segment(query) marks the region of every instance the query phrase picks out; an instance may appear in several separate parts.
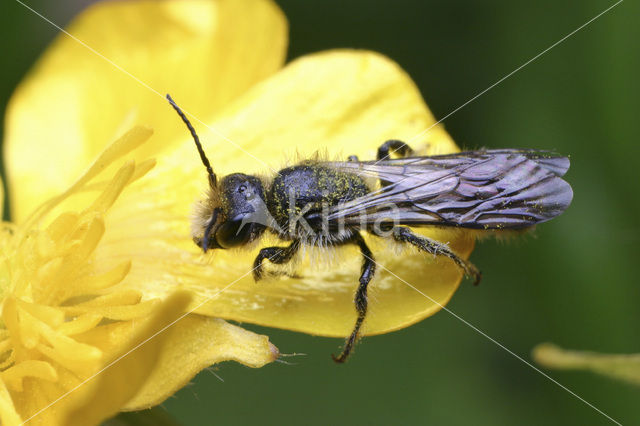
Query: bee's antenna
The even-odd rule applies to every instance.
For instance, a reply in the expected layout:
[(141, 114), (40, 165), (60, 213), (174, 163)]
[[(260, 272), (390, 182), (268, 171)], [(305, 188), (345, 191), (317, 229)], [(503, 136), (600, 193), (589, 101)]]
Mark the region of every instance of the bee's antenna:
[(195, 142), (198, 151), (201, 158), (202, 162), (206, 168), (208, 174), (211, 187), (215, 187), (217, 182), (217, 178), (204, 151), (198, 136), (195, 130), (190, 122), (184, 113), (177, 105), (173, 100), (169, 94), (167, 94), (166, 97), (169, 102), (176, 111), (186, 125), (190, 132)]

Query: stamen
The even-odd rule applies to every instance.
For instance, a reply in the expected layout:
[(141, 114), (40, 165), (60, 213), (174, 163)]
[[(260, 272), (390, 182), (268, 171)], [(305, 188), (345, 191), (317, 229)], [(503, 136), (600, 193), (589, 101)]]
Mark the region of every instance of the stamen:
[(23, 390), (23, 378), (28, 377), (36, 378), (52, 382), (57, 380), (58, 376), (54, 368), (48, 362), (36, 360), (26, 360), (5, 370), (0, 373), (0, 376), (4, 382), (8, 384), (13, 390), (20, 392)]
[(65, 335), (69, 336), (78, 334), (83, 333), (92, 329), (98, 325), (103, 318), (101, 315), (93, 313), (89, 313), (78, 316), (74, 319), (63, 324), (59, 327), (57, 331)]
[(107, 211), (113, 204), (132, 177), (135, 170), (135, 164), (132, 160), (124, 164), (126, 165), (121, 167), (103, 192), (90, 207), (85, 210), (85, 212), (92, 211), (103, 213)]
[(88, 182), (107, 168), (111, 164), (118, 159), (126, 155), (138, 147), (148, 139), (153, 133), (152, 129), (140, 126), (136, 126), (111, 144), (102, 152), (98, 158), (80, 178), (64, 192), (38, 207), (25, 221), (20, 228), (27, 229), (32, 227), (33, 223), (41, 219), (57, 205), (64, 200), (71, 194), (77, 191)]
[(157, 308), (159, 301), (157, 300), (151, 300), (129, 305), (124, 305), (102, 306), (88, 308), (78, 305), (71, 307), (65, 307), (64, 311), (71, 315), (77, 315), (87, 313), (92, 313), (100, 315), (111, 320), (119, 321), (130, 320), (139, 318), (143, 318), (149, 315)]
[(84, 294), (90, 294), (113, 286), (121, 282), (128, 274), (131, 268), (131, 261), (126, 261), (102, 274), (92, 275), (85, 276), (73, 283), (74, 285), (67, 294), (67, 298), (77, 296)]
[[(148, 173), (156, 165), (154, 160), (143, 161), (136, 165), (134, 161), (125, 162), (110, 179), (99, 182), (90, 182), (115, 161), (126, 155), (145, 141), (153, 133), (148, 129), (139, 127), (131, 130), (108, 147), (77, 181), (63, 193), (44, 203), (20, 226), (0, 224), (0, 318), (0, 411), (15, 410), (5, 383), (14, 391), (23, 391), (24, 377), (54, 382), (70, 374), (80, 377), (94, 373), (104, 360), (104, 353), (99, 347), (77, 340), (73, 336), (89, 332), (106, 319), (116, 321), (137, 319), (149, 316), (160, 302), (156, 300), (143, 301), (140, 292), (133, 290), (110, 290), (129, 275), (132, 263), (128, 260), (115, 264), (93, 264), (94, 254), (105, 234), (104, 214), (115, 202), (126, 186)], [(63, 212), (41, 229), (38, 223), (57, 206), (70, 196), (90, 190), (100, 190), (93, 203), (81, 212)]]

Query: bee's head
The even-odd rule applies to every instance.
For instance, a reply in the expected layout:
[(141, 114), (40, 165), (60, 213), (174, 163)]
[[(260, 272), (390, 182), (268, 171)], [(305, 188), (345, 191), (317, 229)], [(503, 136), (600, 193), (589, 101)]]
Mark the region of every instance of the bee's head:
[(242, 246), (254, 240), (261, 235), (267, 224), (266, 220), (267, 214), (264, 188), (259, 178), (239, 173), (225, 176), (215, 187), (211, 187), (211, 192), (208, 199), (197, 205), (194, 225), (192, 231), (194, 242), (205, 251), (216, 248), (225, 249)]
[(192, 231), (193, 240), (205, 253), (208, 249), (219, 248), (225, 249), (240, 246), (252, 241), (262, 234), (269, 217), (265, 202), (264, 188), (261, 181), (257, 177), (238, 173), (226, 176), (219, 182), (208, 160), (195, 130), (184, 113), (167, 93), (167, 99), (186, 125), (193, 138), (202, 162), (206, 169), (209, 179), (210, 193), (207, 199), (197, 205)]

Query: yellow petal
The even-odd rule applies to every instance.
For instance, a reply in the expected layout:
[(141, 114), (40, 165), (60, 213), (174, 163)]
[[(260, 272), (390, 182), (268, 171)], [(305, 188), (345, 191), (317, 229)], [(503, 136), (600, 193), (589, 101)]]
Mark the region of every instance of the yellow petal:
[[(308, 259), (295, 271), (304, 278), (254, 283), (250, 271), (260, 245), (248, 251), (218, 250), (210, 257), (202, 257), (190, 237), (188, 219), (192, 203), (201, 197), (207, 185), (206, 176), (189, 136), (185, 130), (184, 145), (159, 160), (157, 168), (133, 190), (124, 194), (119, 204), (115, 205), (105, 241), (127, 238), (132, 242), (115, 253), (107, 243), (99, 253), (105, 259), (122, 255), (123, 248), (133, 255), (141, 253), (124, 283), (151, 297), (161, 296), (175, 288), (176, 282), (198, 294), (197, 303), (212, 299), (196, 311), (201, 314), (331, 336), (346, 336), (355, 322), (353, 296), (358, 283), (361, 259), (356, 248), (347, 247), (333, 254), (335, 262), (331, 264), (316, 256), (316, 269), (310, 268)], [(317, 150), (327, 150), (329, 158), (342, 158), (355, 153), (362, 159), (374, 158), (377, 147), (388, 138), (409, 139), (435, 123), (413, 82), (395, 63), (375, 53), (356, 51), (333, 51), (305, 57), (293, 62), (276, 75), (254, 87), (214, 124), (269, 166), (265, 167), (227, 143), (204, 137), (204, 144), (218, 173), (269, 171), (268, 167), (278, 169), (298, 151), (305, 157)], [(369, 237), (376, 259), (382, 266), (371, 287), (371, 309), (365, 330), (368, 335), (405, 327), (434, 313), (451, 298), (463, 275), (452, 262), (408, 250), (400, 256), (385, 243)], [(442, 153), (458, 150), (441, 126), (436, 126), (412, 145), (423, 152)], [(423, 232), (449, 245), (462, 256), (467, 257), (473, 248), (473, 236), (463, 231), (430, 229)], [(385, 268), (417, 287), (426, 297), (404, 284)], [(157, 276), (163, 271), (165, 279), (148, 279)], [(182, 125), (175, 116), (176, 125)]]
[(4, 187), (2, 178), (0, 176), (0, 217), (4, 217), (5, 204), (4, 201)]
[(145, 321), (143, 326), (136, 327), (134, 336), (129, 335), (126, 344), (119, 346), (119, 351), (105, 364), (107, 368), (84, 384), (73, 391), (73, 396), (60, 400), (56, 408), (61, 414), (61, 418), (67, 418), (59, 424), (68, 425), (78, 425), (97, 424), (118, 412), (125, 403), (133, 397), (144, 384), (156, 366), (160, 354), (170, 335), (162, 330), (181, 316), (190, 298), (186, 293), (178, 292), (167, 299), (151, 318)]
[[(307, 158), (317, 152), (327, 151), (329, 157), (343, 159), (354, 154), (363, 159), (374, 159), (377, 148), (386, 140), (393, 138), (408, 141), (436, 123), (422, 99), (419, 91), (410, 78), (397, 64), (375, 52), (339, 50), (309, 55), (290, 63), (278, 74), (258, 85), (224, 112), (224, 116), (213, 125), (238, 143), (255, 158), (250, 157), (235, 146), (208, 138), (205, 148), (211, 153), (213, 165), (222, 175), (243, 170), (247, 172), (264, 172), (270, 169), (278, 170), (287, 161), (295, 160), (296, 156)], [(411, 145), (429, 154), (453, 152), (459, 150), (441, 125), (436, 125)]]
[(267, 336), (261, 336), (218, 319), (208, 318), (193, 314), (181, 319), (168, 330), (167, 343), (161, 353), (156, 367), (149, 379), (136, 396), (126, 404), (123, 410), (137, 410), (149, 408), (162, 402), (185, 385), (201, 370), (216, 363), (229, 360), (236, 361), (251, 367), (260, 367), (277, 359), (279, 354), (277, 348), (269, 342)]
[(602, 354), (594, 352), (584, 351), (575, 351), (565, 350), (549, 343), (543, 343), (534, 348), (533, 353), (534, 360), (541, 365), (547, 368), (557, 369), (586, 370), (591, 371), (620, 380), (635, 384), (640, 386), (640, 354)]
[(4, 382), (0, 380), (0, 423), (5, 426), (14, 426), (21, 425), (23, 422), (15, 407), (10, 394)]
[(148, 1), (116, 1), (96, 3), (76, 18), (67, 29), (70, 33), (93, 50), (63, 34), (59, 35), (15, 93), (7, 109), (5, 157), (12, 201), (13, 217), (19, 221), (39, 203), (66, 188), (105, 145), (136, 123), (149, 124), (159, 135), (139, 154), (144, 158), (181, 140), (182, 129), (175, 125), (173, 114), (162, 96), (169, 91), (187, 110), (204, 120), (210, 120), (220, 109), (247, 89), (282, 66), (286, 51), (286, 20), (278, 8), (269, 0), (167, 1)]

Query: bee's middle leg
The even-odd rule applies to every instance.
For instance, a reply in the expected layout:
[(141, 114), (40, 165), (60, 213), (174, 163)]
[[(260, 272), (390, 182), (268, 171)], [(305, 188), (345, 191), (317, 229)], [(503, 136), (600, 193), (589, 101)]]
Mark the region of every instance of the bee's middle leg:
[(481, 272), (470, 262), (466, 261), (450, 250), (447, 245), (420, 235), (414, 234), (409, 228), (403, 227), (395, 227), (393, 230), (393, 238), (398, 242), (412, 244), (420, 250), (438, 256), (446, 256), (455, 262), (464, 272), (468, 276), (474, 280), (474, 285), (478, 285), (481, 279)]
[(349, 356), (357, 339), (366, 316), (368, 304), (367, 295), (367, 289), (368, 285), (375, 273), (375, 262), (371, 251), (366, 244), (365, 240), (359, 233), (355, 233), (350, 241), (359, 247), (363, 257), (363, 261), (359, 283), (354, 300), (357, 313), (357, 319), (352, 333), (347, 338), (341, 354), (337, 356), (332, 354), (333, 360), (338, 363), (344, 363)]
[(271, 263), (280, 265), (288, 263), (298, 251), (300, 247), (300, 241), (294, 240), (288, 247), (280, 247), (274, 246), (261, 249), (254, 261), (253, 274), (254, 279), (256, 282), (264, 277), (264, 273), (263, 262), (265, 259), (270, 261)]

